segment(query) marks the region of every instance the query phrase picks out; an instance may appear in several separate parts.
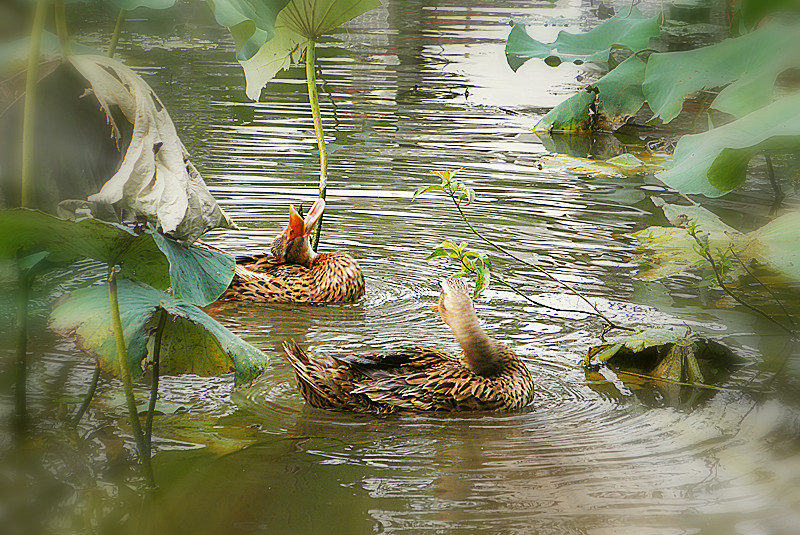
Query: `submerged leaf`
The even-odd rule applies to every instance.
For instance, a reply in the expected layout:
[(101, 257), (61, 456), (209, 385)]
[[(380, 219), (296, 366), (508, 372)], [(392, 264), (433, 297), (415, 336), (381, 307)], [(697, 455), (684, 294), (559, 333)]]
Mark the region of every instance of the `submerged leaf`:
[[(204, 376), (216, 375), (235, 371), (235, 382), (238, 387), (249, 384), (265, 369), (269, 361), (262, 352), (243, 341), (197, 307), (146, 285), (122, 278), (118, 283), (119, 305), (131, 373), (134, 379), (141, 377), (148, 352), (148, 343), (158, 322), (158, 314), (160, 310), (168, 314), (162, 341), (160, 360), (160, 373), (169, 375), (173, 374), (192, 373)], [(117, 376), (119, 367), (115, 341), (111, 324), (110, 304), (107, 285), (101, 285), (75, 291), (57, 305), (51, 315), (50, 328), (65, 336), (73, 337), (80, 348), (95, 359), (106, 372)]]
[(219, 227), (233, 228), (233, 223), (222, 211), (210, 193), (198, 171), (189, 160), (189, 155), (180, 140), (168, 113), (150, 87), (135, 72), (113, 59), (95, 55), (70, 56), (70, 61), (89, 82), (116, 135), (121, 135), (110, 109), (116, 106), (133, 126), (133, 134), (119, 170), (97, 193), (89, 197), (89, 201), (113, 206), (146, 218), (165, 233), (183, 242), (191, 243), (208, 230)]
[(555, 42), (546, 44), (532, 38), (525, 32), (524, 25), (516, 24), (509, 35), (505, 50), (509, 66), (515, 71), (530, 58), (543, 58), (550, 65), (557, 65), (563, 62), (589, 62), (607, 64), (612, 49), (627, 49), (635, 52), (647, 48), (651, 39), (659, 35), (659, 15), (647, 18), (637, 8), (632, 8), (625, 16), (614, 16), (588, 32), (581, 34), (576, 34), (560, 31)]

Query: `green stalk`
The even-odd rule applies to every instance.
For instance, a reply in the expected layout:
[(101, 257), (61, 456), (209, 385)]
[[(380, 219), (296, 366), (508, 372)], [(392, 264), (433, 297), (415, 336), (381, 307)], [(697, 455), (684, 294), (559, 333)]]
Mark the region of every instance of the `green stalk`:
[[(316, 66), (315, 43), (313, 40), (309, 40), (306, 45), (306, 73), (308, 88), (309, 100), (312, 110), (315, 130), (320, 156), (320, 166), (319, 199), (325, 199), (326, 195), (328, 162), (318, 97), (316, 75), (315, 70)], [(317, 249), (320, 237), (322, 225), (322, 217), (320, 217), (315, 229), (314, 236), (311, 245), (314, 250)]]
[(57, 32), (62, 49), (62, 52), (65, 57), (71, 55), (70, 41), (66, 23), (65, 4), (65, 0), (55, 0), (54, 15)]
[(112, 39), (107, 53), (107, 57), (113, 58), (121, 33), (127, 13), (126, 9), (120, 9), (112, 37)]
[(86, 395), (79, 409), (70, 424), (74, 427), (78, 427), (77, 426), (87, 410), (96, 391), (99, 381), (101, 369), (99, 363), (95, 363), (95, 368), (89, 390)]
[(120, 377), (123, 383), (127, 406), (131, 422), (131, 426), (137, 446), (146, 479), (150, 487), (155, 488), (155, 482), (145, 440), (138, 415), (138, 411), (134, 394), (122, 324), (119, 305), (116, 279), (115, 266), (111, 266), (109, 273), (108, 280), (112, 325), (116, 343)]
[(161, 344), (167, 317), (166, 311), (161, 310), (158, 324), (155, 335), (153, 354), (153, 367), (152, 365), (153, 376), (151, 388), (151, 393), (145, 427), (145, 434), (147, 446), (147, 457), (151, 457), (152, 445), (152, 425), (158, 393), (160, 356)]
[(25, 270), (20, 269), (19, 284), (17, 295), (16, 355), (16, 366), (15, 405), (14, 420), (15, 428), (19, 436), (23, 435), (27, 427), (27, 406), (26, 402), (27, 364), (28, 320), (28, 312), (29, 296), (32, 283), (32, 276)]
[(20, 203), (22, 207), (30, 207), (32, 200), (32, 187), (33, 167), (36, 100), (41, 44), (48, 4), (48, 0), (37, 0), (33, 23), (30, 38), (30, 42), (26, 80), (26, 92), (23, 115), (21, 176), (21, 194)]

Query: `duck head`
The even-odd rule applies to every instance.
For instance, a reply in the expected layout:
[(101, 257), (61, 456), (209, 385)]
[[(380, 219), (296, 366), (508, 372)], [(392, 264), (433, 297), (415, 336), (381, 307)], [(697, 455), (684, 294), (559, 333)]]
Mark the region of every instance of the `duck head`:
[(313, 261), (317, 255), (312, 249), (309, 242), (309, 237), (322, 215), (325, 207), (325, 201), (319, 198), (312, 206), (305, 218), (301, 217), (294, 207), (290, 205), (290, 221), (286, 227), (273, 241), (271, 251), (277, 261), (287, 263), (300, 264), (310, 268)]
[(440, 281), (440, 287), (441, 291), (436, 308), (445, 323), (452, 327), (457, 323), (462, 323), (464, 319), (474, 317), (475, 313), (472, 299), (468, 288), (464, 279), (460, 278), (447, 278)]

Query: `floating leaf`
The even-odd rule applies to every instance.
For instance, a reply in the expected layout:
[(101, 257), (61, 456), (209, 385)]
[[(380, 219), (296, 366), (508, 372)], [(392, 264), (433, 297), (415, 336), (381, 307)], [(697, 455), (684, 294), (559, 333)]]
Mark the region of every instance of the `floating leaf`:
[(732, 122), (704, 133), (684, 136), (679, 140), (674, 153), (674, 165), (672, 169), (656, 174), (657, 178), (683, 194), (701, 194), (711, 197), (719, 197), (743, 184), (746, 178), (747, 165), (752, 157), (764, 150), (787, 150), (800, 151), (800, 93), (795, 93)]
[(118, 107), (133, 127), (133, 133), (119, 170), (97, 193), (89, 197), (89, 201), (113, 206), (120, 210), (127, 210), (146, 218), (165, 233), (181, 241), (191, 243), (208, 230), (219, 227), (233, 228), (233, 223), (222, 211), (208, 190), (199, 173), (189, 160), (189, 155), (178, 137), (168, 113), (150, 87), (135, 72), (113, 59), (95, 55), (71, 56), (69, 60), (89, 82), (116, 135), (120, 136), (120, 130), (111, 112), (111, 107)]
[[(160, 359), (160, 373), (168, 375), (190, 373), (206, 376), (235, 372), (235, 382), (238, 387), (249, 384), (265, 369), (269, 361), (264, 354), (229, 331), (197, 307), (149, 286), (122, 278), (118, 283), (119, 306), (132, 377), (136, 379), (143, 374), (143, 365), (148, 354), (148, 342), (158, 322), (158, 312), (162, 310), (169, 315), (163, 335)], [(114, 375), (118, 374), (117, 350), (112, 328), (108, 286), (100, 285), (75, 291), (56, 306), (51, 315), (50, 328), (65, 336), (73, 337), (80, 348), (95, 359), (105, 371)]]
[(546, 44), (531, 38), (526, 32), (523, 25), (516, 24), (509, 35), (505, 50), (509, 66), (515, 71), (530, 58), (542, 58), (549, 65), (554, 66), (564, 62), (573, 62), (578, 63), (589, 62), (607, 64), (612, 49), (626, 49), (636, 52), (648, 47), (651, 38), (657, 37), (659, 33), (659, 15), (647, 19), (637, 8), (633, 8), (623, 16), (614, 16), (588, 32), (581, 34), (576, 34), (560, 31), (555, 42)]
[(642, 89), (655, 118), (660, 118), (665, 123), (669, 122), (681, 112), (683, 100), (688, 96), (704, 89), (712, 89), (726, 86), (714, 100), (711, 107), (739, 118), (772, 102), (775, 82), (779, 74), (800, 64), (795, 52), (800, 46), (800, 24), (789, 25), (773, 22), (751, 33), (710, 46), (688, 51), (654, 54), (650, 55)]
[(576, 94), (558, 105), (545, 115), (534, 127), (534, 132), (565, 131), (616, 130), (627, 122), (644, 104), (644, 97), (641, 87), (644, 77), (646, 63), (640, 56), (636, 55), (628, 58), (615, 69), (601, 78), (582, 92)]
[[(741, 362), (727, 347), (715, 341), (698, 336), (685, 327), (668, 326), (645, 328), (637, 332), (607, 337), (604, 343), (590, 348), (582, 364), (588, 367), (594, 362), (613, 365), (615, 369), (643, 374), (649, 377), (685, 384), (702, 384), (708, 379), (712, 380), (718, 373), (720, 368), (730, 367)], [(698, 360), (703, 361), (702, 367)]]

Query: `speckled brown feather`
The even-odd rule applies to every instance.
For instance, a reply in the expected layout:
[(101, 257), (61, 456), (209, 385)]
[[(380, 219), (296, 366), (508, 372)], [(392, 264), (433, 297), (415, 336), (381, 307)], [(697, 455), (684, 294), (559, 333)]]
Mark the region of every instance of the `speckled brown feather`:
[(365, 281), (358, 263), (347, 253), (338, 251), (317, 255), (309, 268), (299, 264), (278, 263), (271, 254), (260, 257), (245, 257), (238, 259), (234, 277), (228, 289), (219, 299), (223, 300), (248, 300), (253, 301), (318, 303), (327, 302), (347, 302), (354, 301), (363, 296), (365, 289)]
[(309, 404), (318, 408), (383, 414), (403, 410), (465, 411), (482, 410), (510, 410), (522, 408), (532, 401), (534, 386), (529, 371), (515, 353), (502, 343), (494, 341), (502, 363), (494, 376), (482, 376), (473, 372), (463, 358), (436, 349), (416, 346), (405, 347), (387, 354), (332, 356), (312, 360), (294, 341), (284, 342), (284, 348), (295, 371), (299, 391)]

